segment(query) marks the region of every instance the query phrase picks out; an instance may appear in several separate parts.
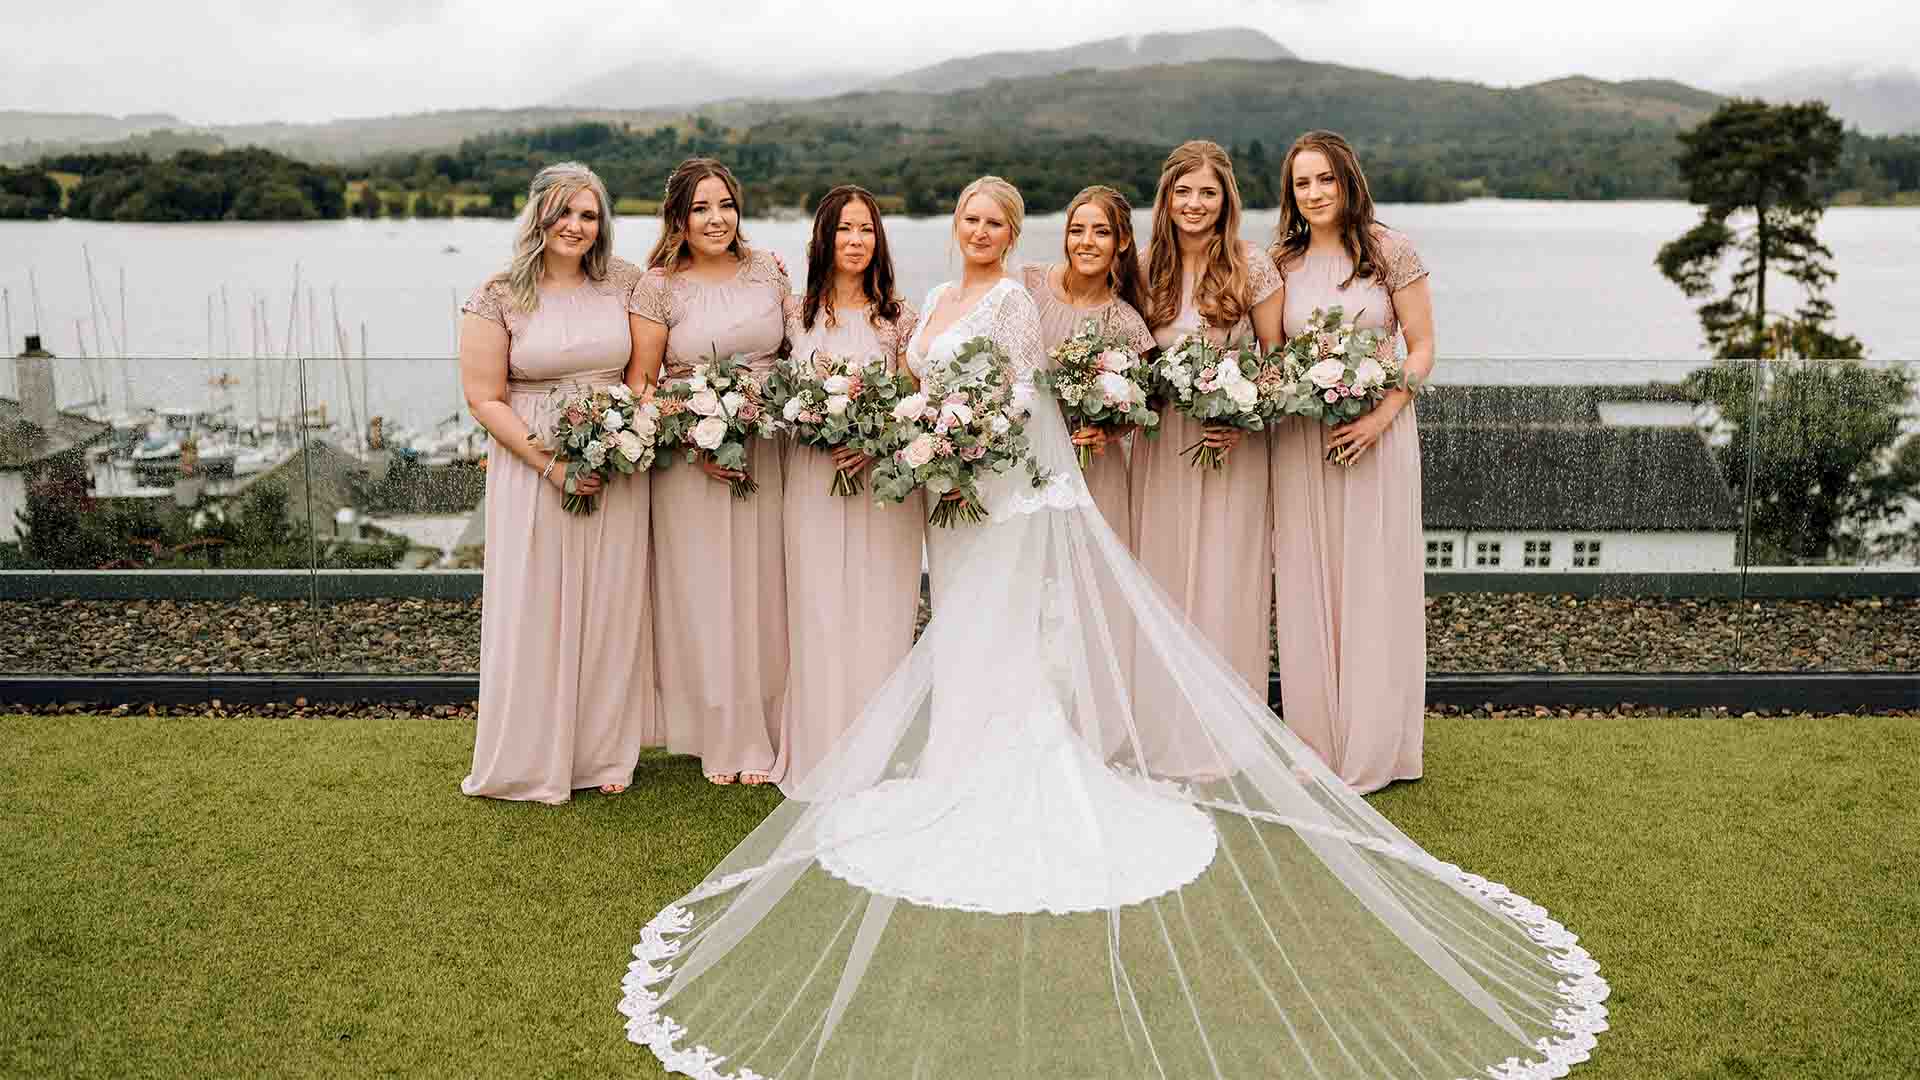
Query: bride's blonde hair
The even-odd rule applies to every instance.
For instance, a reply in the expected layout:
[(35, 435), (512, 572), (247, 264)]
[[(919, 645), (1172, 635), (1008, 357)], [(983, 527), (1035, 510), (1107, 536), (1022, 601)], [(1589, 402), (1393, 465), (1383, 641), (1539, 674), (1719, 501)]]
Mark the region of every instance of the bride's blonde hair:
[(1002, 264), (1017, 246), (1024, 223), (1024, 200), (1017, 188), (1007, 180), (995, 175), (985, 175), (968, 184), (960, 193), (955, 203), (952, 220), (952, 232), (957, 233), (962, 212), (968, 201), (976, 194), (984, 194), (993, 200), (1008, 220), (1011, 236), (1001, 258)]
[(602, 181), (590, 168), (577, 162), (560, 162), (540, 170), (532, 181), (525, 206), (517, 222), (513, 256), (508, 269), (495, 280), (504, 280), (516, 309), (529, 314), (537, 308), (539, 279), (544, 271), (544, 249), (549, 229), (565, 214), (569, 201), (582, 190), (592, 191), (598, 203), (600, 218), (596, 239), (581, 262), (588, 279), (599, 281), (605, 278), (613, 247), (613, 220), (611, 200)]

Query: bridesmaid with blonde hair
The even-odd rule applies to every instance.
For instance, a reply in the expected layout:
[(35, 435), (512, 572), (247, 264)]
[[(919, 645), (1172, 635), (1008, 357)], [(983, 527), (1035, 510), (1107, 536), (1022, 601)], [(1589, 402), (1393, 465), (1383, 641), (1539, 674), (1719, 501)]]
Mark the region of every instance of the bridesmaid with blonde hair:
[(606, 188), (586, 166), (566, 162), (545, 168), (534, 178), (518, 226), (513, 262), (465, 300), (460, 330), (460, 369), (467, 406), (490, 437), (485, 499), (485, 547), (478, 721), (471, 770), (461, 786), (465, 794), (562, 804), (581, 787), (615, 795), (631, 782), (640, 746), (658, 742), (649, 579), (649, 477), (644, 473), (580, 479), (574, 491), (598, 497), (598, 510), (582, 517), (562, 509), (567, 473), (553, 453), (528, 438), (540, 428), (553, 390), (605, 386), (644, 390), (657, 373), (658, 358), (642, 354), (626, 303), (641, 270), (612, 256), (613, 220)]
[[(872, 462), (857, 450), (789, 446), (784, 489), (787, 637), (791, 658), (773, 779), (789, 792), (817, 764), (912, 645), (919, 600), (926, 508), (918, 491), (903, 505), (877, 505), (870, 495), (837, 496), (829, 493), (836, 472), (859, 474)], [(917, 312), (894, 292), (894, 269), (878, 204), (866, 189), (847, 184), (830, 190), (817, 205), (807, 255), (806, 292), (787, 298), (786, 327), (793, 360), (804, 363), (817, 352), (860, 361), (882, 358), (893, 370), (905, 370), (906, 347), (917, 321)]]
[[(1396, 389), (1368, 414), (1334, 429), (1293, 417), (1271, 432), (1271, 478), (1278, 526), (1272, 534), (1276, 570), (1296, 586), (1278, 612), (1276, 631), (1285, 721), (1348, 785), (1363, 793), (1422, 775), (1425, 673), (1424, 578), (1420, 454), (1411, 393)], [(1349, 143), (1333, 132), (1303, 134), (1290, 148), (1282, 172), (1282, 209), (1270, 256), (1284, 280), (1284, 328), (1299, 333), (1313, 310), (1341, 306), (1347, 320), (1385, 332), (1385, 351), (1404, 336), (1406, 373), (1417, 381), (1430, 375), (1435, 361), (1434, 316), (1426, 268), (1407, 237), (1378, 223), (1365, 175)]]
[[(1144, 285), (1132, 224), (1132, 207), (1124, 195), (1109, 186), (1092, 185), (1079, 192), (1067, 207), (1062, 263), (1026, 263), (1021, 278), (1039, 313), (1043, 349), (1051, 351), (1091, 320), (1102, 325), (1107, 335), (1125, 340), (1129, 348), (1144, 356), (1157, 346), (1139, 310), (1144, 301)], [(1073, 443), (1093, 448), (1093, 459), (1084, 477), (1091, 494), (1107, 522), (1124, 541), (1131, 543), (1132, 526), (1125, 435), (1090, 426), (1072, 432)]]
[[(772, 441), (752, 440), (747, 465), (759, 491), (745, 500), (732, 497), (729, 482), (740, 475), (710, 460), (667, 468), (655, 479), (655, 635), (662, 716), (670, 751), (698, 755), (711, 783), (765, 783), (771, 775), (788, 665), (782, 525), (783, 486), (778, 449)], [(725, 166), (710, 158), (690, 158), (676, 168), (667, 182), (660, 235), (632, 297), (635, 351), (646, 363), (662, 365), (665, 380), (684, 379), (710, 355), (737, 355), (753, 371), (766, 373), (784, 342), (788, 277), (770, 253), (748, 247), (739, 225), (743, 204), (739, 184)]]
[[(1161, 436), (1135, 441), (1132, 475), (1133, 540), (1140, 563), (1255, 692), (1267, 696), (1272, 515), (1264, 434), (1199, 423), (1170, 407), (1161, 411)], [(1279, 277), (1266, 254), (1238, 237), (1242, 207), (1229, 157), (1217, 144), (1196, 139), (1178, 147), (1167, 157), (1158, 183), (1146, 267), (1146, 318), (1157, 344), (1165, 349), (1190, 333), (1200, 333), (1219, 345), (1238, 345), (1254, 339), (1267, 348), (1280, 341)], [(1197, 468), (1180, 454), (1195, 441), (1230, 451), (1221, 469)], [(1172, 688), (1140, 685), (1136, 707), (1145, 710), (1178, 698)]]

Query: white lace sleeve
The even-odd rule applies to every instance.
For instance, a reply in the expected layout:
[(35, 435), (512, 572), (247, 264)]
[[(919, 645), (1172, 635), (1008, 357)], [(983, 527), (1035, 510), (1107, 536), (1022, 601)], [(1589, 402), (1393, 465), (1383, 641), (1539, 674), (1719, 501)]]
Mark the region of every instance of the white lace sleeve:
[(1008, 289), (996, 308), (990, 336), (1006, 348), (1017, 378), (1030, 381), (1034, 373), (1044, 368), (1048, 354), (1043, 346), (1037, 309), (1030, 295), (1023, 289)]

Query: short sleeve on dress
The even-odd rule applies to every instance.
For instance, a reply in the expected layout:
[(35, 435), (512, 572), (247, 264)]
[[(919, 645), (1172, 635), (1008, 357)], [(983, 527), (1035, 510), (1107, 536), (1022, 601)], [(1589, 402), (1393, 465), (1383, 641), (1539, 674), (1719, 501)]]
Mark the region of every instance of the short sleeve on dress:
[(894, 353), (894, 361), (904, 363), (908, 348), (919, 319), (919, 312), (908, 302), (903, 299), (899, 301), (899, 314), (893, 323), (891, 347)]
[(1248, 264), (1250, 296), (1250, 307), (1259, 305), (1280, 289), (1283, 284), (1283, 278), (1268, 253), (1249, 242), (1243, 245)]
[(1126, 340), (1128, 347), (1138, 355), (1144, 356), (1158, 345), (1140, 313), (1125, 301), (1115, 299), (1113, 309), (1116, 327)]
[(637, 279), (628, 298), (628, 311), (651, 321), (671, 327), (671, 284), (664, 268), (654, 268), (647, 271)]
[(1429, 276), (1429, 272), (1408, 238), (1403, 234), (1394, 230), (1382, 228), (1375, 234), (1382, 264), (1381, 279), (1390, 293), (1397, 292), (1423, 277)]
[(504, 281), (493, 280), (476, 289), (461, 306), (461, 312), (479, 316), (504, 328), (508, 326), (507, 313), (512, 304)]

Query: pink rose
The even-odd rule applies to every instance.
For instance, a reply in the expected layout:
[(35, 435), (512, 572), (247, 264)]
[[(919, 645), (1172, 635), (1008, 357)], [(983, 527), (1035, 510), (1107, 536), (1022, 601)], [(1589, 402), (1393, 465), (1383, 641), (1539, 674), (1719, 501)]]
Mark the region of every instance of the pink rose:
[(1324, 394), (1324, 400), (1329, 404), (1334, 404), (1339, 400), (1339, 396), (1335, 390), (1327, 390)]
[(759, 406), (751, 402), (749, 402), (741, 406), (737, 417), (744, 422), (752, 422), (758, 419), (761, 414)]
[(567, 409), (565, 415), (569, 424), (577, 426), (585, 423), (588, 418), (586, 414), (580, 409), (576, 407)]
[(983, 458), (987, 452), (985, 446), (974, 445), (965, 448), (961, 450), (960, 455), (963, 459), (971, 461)]

